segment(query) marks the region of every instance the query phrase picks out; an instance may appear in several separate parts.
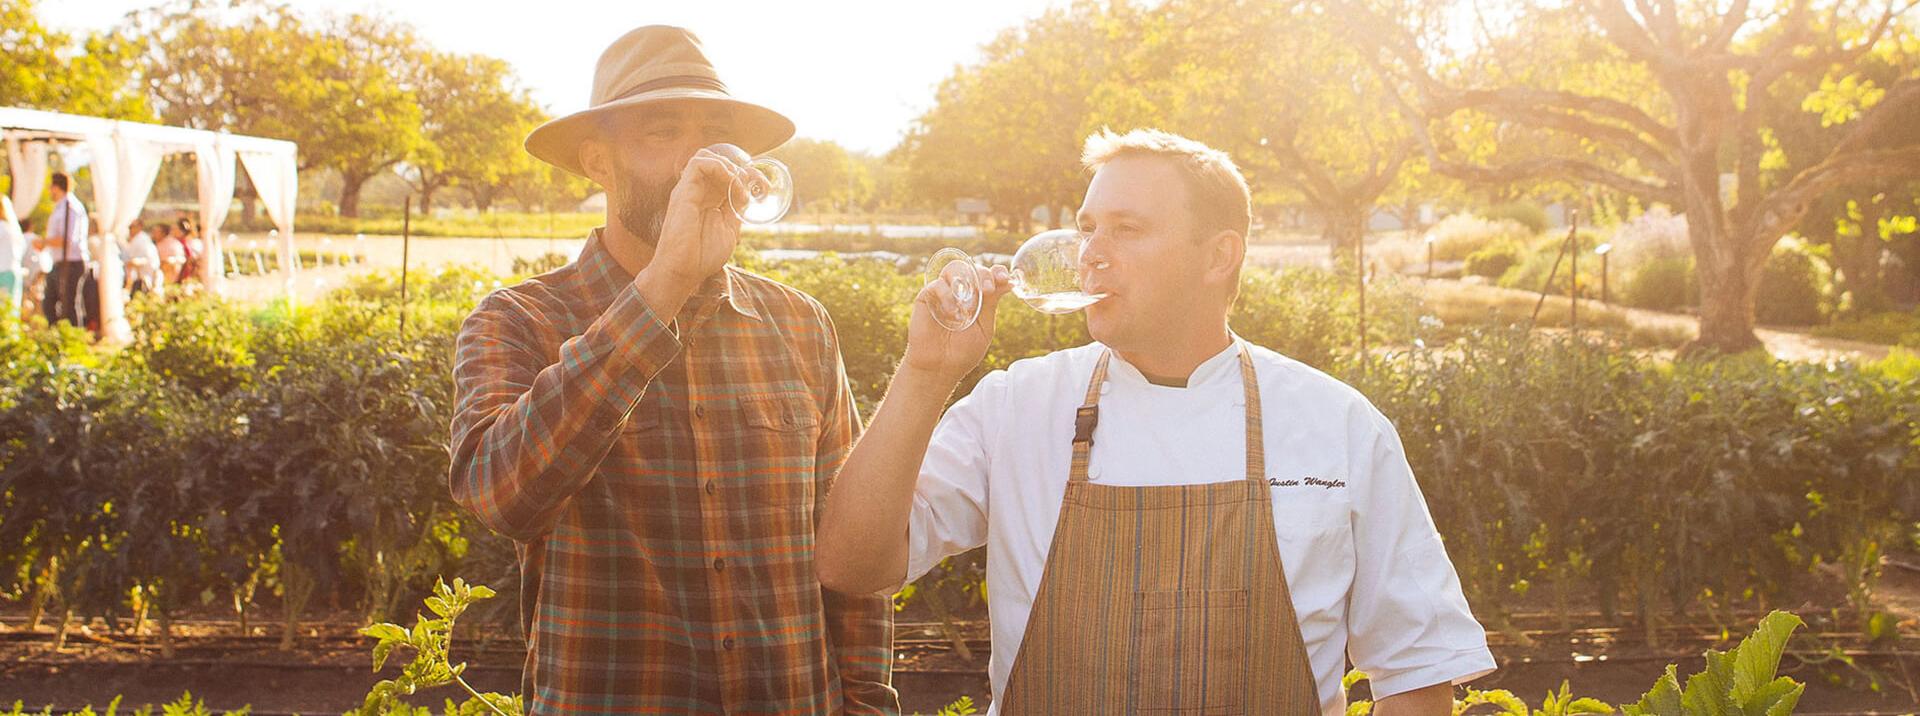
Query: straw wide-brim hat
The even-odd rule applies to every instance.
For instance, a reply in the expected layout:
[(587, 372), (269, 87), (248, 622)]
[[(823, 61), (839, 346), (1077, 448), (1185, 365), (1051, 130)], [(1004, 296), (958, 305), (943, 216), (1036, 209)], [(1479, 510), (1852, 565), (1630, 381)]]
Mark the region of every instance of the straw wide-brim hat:
[(590, 108), (549, 121), (535, 129), (524, 142), (530, 154), (579, 176), (586, 176), (579, 160), (579, 144), (594, 133), (602, 117), (616, 113), (645, 113), (649, 108), (670, 100), (703, 100), (726, 105), (733, 109), (734, 136), (732, 142), (751, 154), (758, 155), (779, 146), (794, 135), (794, 122), (769, 108), (734, 98), (718, 77), (698, 38), (686, 29), (668, 26), (647, 26), (630, 31), (612, 43), (596, 64)]

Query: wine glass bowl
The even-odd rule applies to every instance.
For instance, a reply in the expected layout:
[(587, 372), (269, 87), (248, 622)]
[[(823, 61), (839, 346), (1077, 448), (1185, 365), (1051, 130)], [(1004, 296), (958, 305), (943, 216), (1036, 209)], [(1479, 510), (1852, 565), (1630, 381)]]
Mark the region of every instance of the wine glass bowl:
[(1037, 310), (1049, 314), (1059, 315), (1083, 309), (1104, 298), (1107, 294), (1089, 294), (1082, 289), (1085, 273), (1080, 256), (1087, 238), (1086, 234), (1073, 229), (1058, 229), (1040, 233), (1023, 243), (1014, 255), (1011, 275), (1013, 293)]
[(978, 288), (980, 270), (963, 250), (949, 247), (936, 252), (928, 261), (924, 274), (926, 284), (946, 284), (936, 292), (930, 312), (935, 322), (952, 331), (963, 331), (972, 326), (977, 319), (982, 305), (982, 297)]
[[(1053, 315), (1064, 314), (1083, 309), (1105, 298), (1105, 293), (1089, 294), (1082, 288), (1085, 276), (1081, 253), (1088, 235), (1072, 229), (1057, 229), (1040, 233), (1024, 242), (1013, 256), (1010, 275), (1012, 292), (1036, 310)], [(932, 311), (935, 321), (950, 330), (964, 331), (975, 322), (981, 309), (980, 276), (982, 271), (964, 251), (951, 247), (941, 249), (930, 258), (924, 271), (925, 283), (947, 282), (947, 286), (940, 291)]]

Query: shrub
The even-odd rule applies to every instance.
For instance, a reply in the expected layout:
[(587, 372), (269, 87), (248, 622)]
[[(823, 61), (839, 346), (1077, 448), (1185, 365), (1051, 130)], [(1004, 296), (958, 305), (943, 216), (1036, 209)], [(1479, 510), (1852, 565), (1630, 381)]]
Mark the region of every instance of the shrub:
[(1763, 271), (1755, 307), (1756, 321), (1765, 324), (1807, 326), (1822, 322), (1829, 275), (1825, 263), (1811, 254), (1803, 243), (1790, 239), (1781, 242), (1770, 255)]
[(1813, 329), (1813, 335), (1882, 344), (1920, 347), (1920, 311), (1910, 313), (1884, 312), (1853, 318), (1826, 326), (1820, 326)]
[(1529, 234), (1536, 235), (1546, 231), (1550, 224), (1547, 212), (1539, 205), (1527, 202), (1509, 202), (1492, 206), (1483, 212), (1485, 218), (1492, 221), (1510, 221), (1524, 227)]
[(1473, 253), (1503, 239), (1524, 242), (1532, 236), (1524, 226), (1514, 221), (1484, 219), (1469, 213), (1462, 213), (1449, 216), (1436, 223), (1427, 234), (1434, 242), (1434, 256), (1436, 260), (1449, 261), (1463, 261)]
[(1501, 240), (1489, 245), (1469, 255), (1466, 260), (1465, 270), (1467, 274), (1493, 279), (1498, 279), (1521, 260), (1524, 249), (1518, 242)]
[[(1503, 287), (1534, 292), (1545, 290), (1556, 295), (1567, 295), (1576, 261), (1561, 253), (1565, 243), (1565, 234), (1559, 234), (1541, 238), (1531, 243), (1519, 262), (1500, 277), (1498, 284)], [(1597, 298), (1600, 290), (1600, 258), (1591, 252), (1598, 243), (1595, 236), (1583, 231), (1576, 238), (1576, 250), (1580, 252), (1577, 263), (1582, 297)], [(1548, 284), (1549, 275), (1553, 281)]]
[(1691, 260), (1683, 257), (1664, 257), (1645, 262), (1629, 277), (1624, 294), (1624, 302), (1632, 307), (1656, 310), (1671, 311), (1697, 304), (1699, 289)]

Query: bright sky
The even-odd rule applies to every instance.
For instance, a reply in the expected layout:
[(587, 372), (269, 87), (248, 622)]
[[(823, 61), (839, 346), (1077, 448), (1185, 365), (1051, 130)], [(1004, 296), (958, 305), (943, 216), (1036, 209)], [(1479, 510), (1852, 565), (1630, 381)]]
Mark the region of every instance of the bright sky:
[[(486, 54), (509, 61), (537, 99), (557, 116), (586, 106), (594, 63), (606, 45), (630, 28), (648, 24), (674, 24), (691, 28), (700, 38), (734, 95), (767, 105), (795, 119), (800, 136), (834, 140), (852, 149), (883, 152), (895, 145), (912, 120), (931, 105), (934, 89), (957, 65), (976, 62), (980, 47), (999, 32), (1064, 3), (1060, 0), (975, 0), (939, 3), (909, 0), (687, 0), (681, 2), (564, 0), (290, 0), (290, 4), (306, 12), (372, 12), (411, 24), (435, 47), (449, 51)], [(38, 3), (39, 16), (50, 26), (73, 31), (101, 30), (115, 25), (127, 12), (156, 4), (159, 0), (61, 0)]]

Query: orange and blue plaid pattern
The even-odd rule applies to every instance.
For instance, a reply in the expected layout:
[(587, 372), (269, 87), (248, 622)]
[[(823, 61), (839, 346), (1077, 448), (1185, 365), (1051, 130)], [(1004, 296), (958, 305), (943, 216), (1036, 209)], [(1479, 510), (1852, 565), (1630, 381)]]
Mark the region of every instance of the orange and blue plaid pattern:
[(595, 233), (575, 263), (486, 297), (461, 327), (456, 350), (451, 491), (486, 524), (518, 541), (523, 575), (521, 613), (529, 647), (522, 688), (533, 714), (667, 713), (796, 714), (898, 712), (897, 695), (890, 685), (891, 606), (887, 597), (845, 597), (821, 589), (813, 569), (815, 523), (830, 480), (848, 454), (860, 425), (830, 320), (818, 302), (793, 289), (731, 267), (707, 282), (670, 322), (652, 312)]

